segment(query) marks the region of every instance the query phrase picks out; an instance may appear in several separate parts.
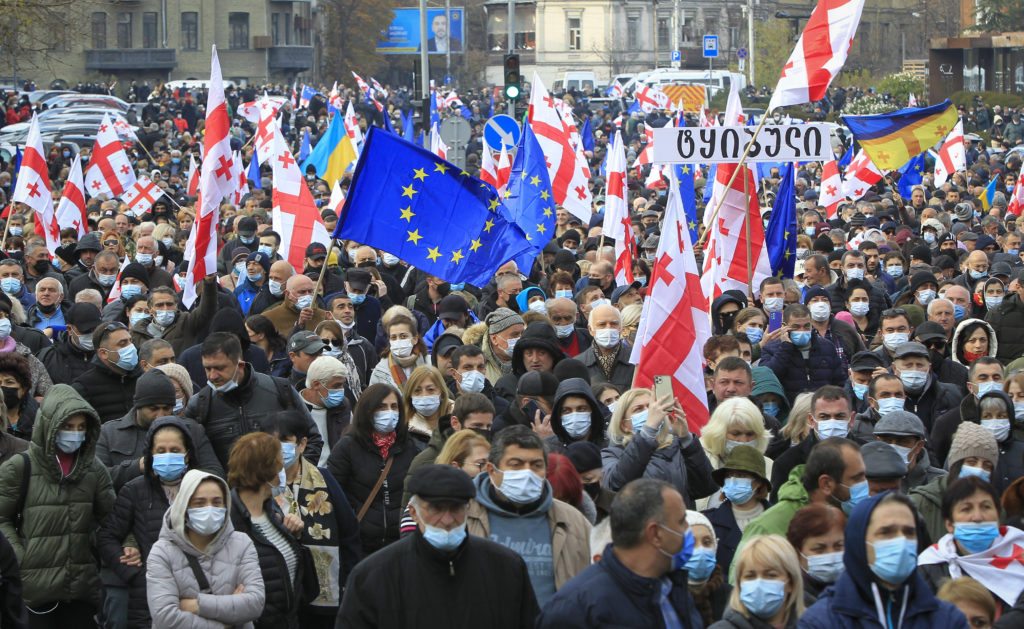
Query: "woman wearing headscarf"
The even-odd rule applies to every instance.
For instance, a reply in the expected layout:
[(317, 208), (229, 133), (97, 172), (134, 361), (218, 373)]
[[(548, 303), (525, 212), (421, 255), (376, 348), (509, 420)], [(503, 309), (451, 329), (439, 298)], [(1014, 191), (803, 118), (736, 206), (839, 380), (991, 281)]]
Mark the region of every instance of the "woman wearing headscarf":
[(688, 510), (686, 514), (686, 520), (694, 542), (693, 552), (685, 565), (688, 579), (688, 588), (698, 611), (701, 615), (705, 626), (709, 627), (715, 620), (721, 618), (729, 602), (731, 588), (726, 579), (727, 565), (724, 569), (717, 561), (717, 539), (711, 523), (705, 516), (696, 511)]

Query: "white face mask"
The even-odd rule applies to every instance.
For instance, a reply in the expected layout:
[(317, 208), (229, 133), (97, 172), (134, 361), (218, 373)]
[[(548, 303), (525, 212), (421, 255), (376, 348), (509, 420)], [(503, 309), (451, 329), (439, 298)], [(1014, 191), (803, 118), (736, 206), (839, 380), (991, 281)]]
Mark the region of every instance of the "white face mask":
[(823, 322), (828, 320), (831, 313), (830, 303), (822, 301), (810, 304), (809, 308), (812, 318), (817, 322)]
[(528, 307), (529, 310), (536, 313), (543, 314), (547, 314), (546, 305), (543, 300), (538, 300), (530, 303)]
[(605, 349), (609, 349), (616, 346), (620, 341), (620, 331), (616, 329), (603, 329), (595, 331), (594, 335), (594, 341), (600, 346)]
[(414, 345), (412, 339), (399, 339), (389, 342), (391, 352), (395, 357), (402, 358), (409, 357), (412, 353), (413, 347)]
[(574, 412), (562, 415), (561, 419), (562, 425), (571, 438), (577, 439), (583, 437), (590, 430), (592, 422), (590, 412)]
[(461, 374), (461, 378), (460, 388), (464, 391), (478, 393), (484, 389), (485, 381), (484, 375), (478, 371), (473, 370)]
[(426, 396), (412, 396), (411, 401), (413, 408), (421, 415), (425, 417), (432, 416), (440, 407), (440, 395), (428, 395)]

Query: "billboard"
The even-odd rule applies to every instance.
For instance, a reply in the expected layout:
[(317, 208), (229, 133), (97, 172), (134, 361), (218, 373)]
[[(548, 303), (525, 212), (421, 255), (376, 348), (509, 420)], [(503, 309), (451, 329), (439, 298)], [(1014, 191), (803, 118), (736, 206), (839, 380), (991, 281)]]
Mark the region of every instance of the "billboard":
[[(449, 18), (445, 18), (445, 8), (427, 9), (427, 42), (422, 43), (430, 54), (461, 53), (463, 49), (464, 33), (464, 7), (453, 7), (448, 10)], [(395, 16), (387, 31), (382, 33), (376, 48), (377, 54), (409, 54), (421, 52), (419, 9), (413, 8), (394, 9)]]

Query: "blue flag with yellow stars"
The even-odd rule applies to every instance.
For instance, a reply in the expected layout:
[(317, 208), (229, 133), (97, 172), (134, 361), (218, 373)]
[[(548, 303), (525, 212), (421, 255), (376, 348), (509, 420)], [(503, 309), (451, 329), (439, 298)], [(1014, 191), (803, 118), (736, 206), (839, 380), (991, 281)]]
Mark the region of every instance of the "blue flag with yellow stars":
[(555, 223), (555, 204), (548, 174), (545, 156), (529, 124), (525, 125), (513, 160), (504, 200), (513, 220), (526, 234), (530, 248), (515, 259), (520, 271), (529, 275), (534, 260), (554, 235)]
[(782, 176), (769, 222), (765, 231), (765, 241), (773, 275), (782, 278), (793, 278), (796, 257), (797, 232), (795, 190), (794, 184), (795, 168), (792, 162), (782, 168)]
[(373, 126), (369, 132), (333, 237), (350, 240), (383, 250), (428, 273), (452, 283), (464, 282), (477, 286), (487, 285), (498, 267), (532, 249), (532, 244), (491, 187), (450, 163), (392, 133)]
[(678, 184), (683, 208), (686, 218), (686, 222), (690, 235), (690, 242), (697, 242), (698, 238), (698, 231), (697, 212), (695, 194), (694, 174), (695, 164), (677, 164), (673, 166)]
[(922, 153), (909, 161), (902, 167), (898, 171), (901, 175), (898, 185), (899, 194), (905, 199), (910, 198), (913, 187), (922, 183), (924, 174), (926, 169), (925, 157), (925, 153)]

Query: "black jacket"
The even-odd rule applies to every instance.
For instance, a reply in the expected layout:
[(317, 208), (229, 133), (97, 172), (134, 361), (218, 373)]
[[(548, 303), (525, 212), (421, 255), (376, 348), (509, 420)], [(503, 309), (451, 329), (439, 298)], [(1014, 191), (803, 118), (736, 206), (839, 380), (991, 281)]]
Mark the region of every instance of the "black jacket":
[(37, 358), (43, 363), (54, 384), (69, 384), (92, 368), (90, 362), (94, 353), (85, 351), (80, 349), (72, 343), (69, 332), (63, 330), (50, 346), (45, 347), (37, 354)]
[(999, 344), (996, 357), (1005, 365), (1024, 354), (1024, 305), (1019, 294), (1011, 292), (997, 308), (991, 309), (987, 312), (985, 319), (994, 329), (999, 340)]
[(134, 370), (123, 374), (117, 373), (95, 355), (90, 362), (92, 368), (74, 380), (71, 385), (96, 411), (103, 423), (124, 416), (134, 405), (134, 394), (136, 382), (143, 372), (141, 366), (137, 365)]
[(804, 358), (800, 349), (790, 341), (773, 341), (763, 346), (759, 365), (770, 369), (775, 372), (791, 404), (800, 392), (813, 391), (827, 384), (842, 386), (848, 378), (835, 347), (830, 341), (812, 334), (808, 357)]
[(18, 562), (14, 549), (8, 539), (0, 533), (0, 625), (6, 629), (28, 629), (28, 613), (22, 597), (22, 584)]
[[(726, 500), (716, 508), (702, 512), (709, 520), (713, 527), (715, 536), (718, 540), (716, 559), (716, 564), (726, 570), (731, 566), (743, 534), (735, 518), (732, 502)], [(766, 511), (772, 505), (766, 500), (762, 500), (762, 505)]]
[(361, 562), (350, 574), (335, 627), (349, 629), (375, 628), (382, 629), (400, 629), (428, 625), (438, 627), (486, 627), (490, 629), (531, 629), (539, 610), (525, 563), (517, 553), (489, 540), (469, 535), (453, 553), (444, 553), (431, 546), (418, 530), (377, 553), (368, 561)]
[(788, 481), (790, 473), (795, 467), (806, 463), (814, 446), (819, 442), (817, 433), (811, 430), (806, 437), (795, 446), (788, 449), (775, 460), (772, 469), (771, 478), (772, 490), (769, 498), (773, 503), (778, 500), (778, 492), (780, 487)]

